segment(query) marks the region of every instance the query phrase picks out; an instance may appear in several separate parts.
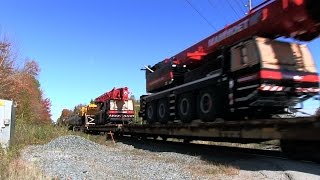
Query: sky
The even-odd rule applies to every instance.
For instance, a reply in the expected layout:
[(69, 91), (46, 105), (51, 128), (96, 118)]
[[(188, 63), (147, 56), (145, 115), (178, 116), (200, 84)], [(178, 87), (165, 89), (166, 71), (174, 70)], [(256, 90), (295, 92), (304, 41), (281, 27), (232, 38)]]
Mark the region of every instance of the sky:
[[(0, 34), (4, 35), (12, 42), (21, 62), (27, 58), (34, 59), (39, 63), (41, 70), (39, 77), (40, 82), (46, 96), (52, 100), (52, 119), (56, 120), (64, 108), (71, 109), (78, 104), (87, 104), (90, 100), (95, 98), (114, 87), (122, 87), (127, 86), (136, 98), (145, 93), (145, 80), (144, 71), (139, 70), (146, 65), (152, 65), (174, 55), (188, 47), (209, 36), (215, 32), (245, 16), (247, 10), (245, 6), (246, 0), (135, 0), (89, 0), (74, 1), (58, 0), (0, 0), (1, 11), (0, 16)], [(317, 70), (320, 66), (320, 38), (308, 43), (308, 45), (317, 63)], [(305, 107), (309, 113), (319, 106), (319, 102), (312, 100)], [(264, 0), (253, 0), (253, 7), (261, 2)]]

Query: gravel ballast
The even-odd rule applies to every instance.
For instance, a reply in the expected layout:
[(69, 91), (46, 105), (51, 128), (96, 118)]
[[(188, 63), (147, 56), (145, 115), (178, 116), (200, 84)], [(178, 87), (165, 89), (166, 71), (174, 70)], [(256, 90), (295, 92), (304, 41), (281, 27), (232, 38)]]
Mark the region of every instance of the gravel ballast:
[[(165, 179), (320, 179), (320, 169), (319, 165), (294, 161), (269, 158), (223, 154), (217, 154), (212, 156), (209, 161), (201, 156), (175, 152), (173, 149), (164, 149), (156, 144), (143, 143), (143, 145), (136, 146), (126, 143), (117, 142), (116, 144), (100, 145), (78, 136), (64, 136), (53, 140), (47, 144), (43, 145), (30, 146), (24, 149), (21, 154), (21, 159), (29, 163), (33, 163), (40, 168), (45, 175), (51, 178), (64, 179)], [(140, 148), (147, 146), (146, 148)]]
[[(162, 155), (151, 157), (153, 158), (145, 158), (143, 151), (136, 150), (131, 146), (119, 143), (117, 145), (109, 147), (103, 146), (77, 136), (65, 136), (56, 139), (45, 145), (31, 146), (22, 151), (22, 158), (30, 162), (35, 162), (43, 170), (45, 174), (51, 177), (57, 177), (63, 179), (67, 178), (72, 179), (112, 179), (110, 178), (124, 179), (192, 179), (191, 174), (181, 169), (181, 167), (175, 165), (174, 163), (158, 161)], [(190, 157), (189, 162), (195, 157)]]

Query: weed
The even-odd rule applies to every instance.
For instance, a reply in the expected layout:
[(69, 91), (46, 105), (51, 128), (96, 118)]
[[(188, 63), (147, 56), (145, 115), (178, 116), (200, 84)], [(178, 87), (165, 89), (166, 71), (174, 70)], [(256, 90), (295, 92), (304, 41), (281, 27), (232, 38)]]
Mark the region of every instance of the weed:
[(225, 164), (217, 163), (204, 163), (206, 162), (194, 165), (189, 165), (188, 167), (192, 173), (196, 176), (201, 175), (209, 176), (226, 175), (231, 176), (240, 174), (239, 173), (239, 168), (237, 167)]

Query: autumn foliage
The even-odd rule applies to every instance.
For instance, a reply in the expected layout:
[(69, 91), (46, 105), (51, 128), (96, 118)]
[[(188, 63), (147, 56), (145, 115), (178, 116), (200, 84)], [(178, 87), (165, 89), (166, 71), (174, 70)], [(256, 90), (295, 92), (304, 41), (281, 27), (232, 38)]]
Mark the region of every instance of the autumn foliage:
[(17, 68), (15, 62), (16, 64), (16, 57), (12, 51), (12, 47), (11, 43), (6, 40), (2, 40), (0, 43), (0, 99), (4, 99), (15, 100), (17, 107), (17, 121), (24, 121), (30, 123), (51, 123), (51, 111), (50, 113), (51, 104), (50, 99), (46, 98), (43, 92), (40, 87), (40, 84), (38, 80), (38, 76), (40, 71), (40, 68), (38, 64), (35, 60), (26, 60), (22, 67), (23, 68)]
[(60, 126), (63, 125), (64, 121), (70, 116), (73, 114), (73, 111), (72, 111), (68, 109), (63, 109), (59, 118), (57, 122)]

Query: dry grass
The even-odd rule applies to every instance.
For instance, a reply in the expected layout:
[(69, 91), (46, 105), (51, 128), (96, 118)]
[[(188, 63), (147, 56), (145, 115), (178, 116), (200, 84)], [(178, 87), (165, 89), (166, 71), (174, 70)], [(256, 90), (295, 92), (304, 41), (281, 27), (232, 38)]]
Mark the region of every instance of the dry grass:
[(25, 164), (27, 163), (19, 159), (14, 159), (9, 165), (8, 175), (7, 175), (6, 179), (10, 180), (14, 180), (21, 179), (27, 180), (46, 179), (51, 179), (51, 178), (44, 176), (44, 175), (35, 165), (31, 164)]
[(194, 165), (190, 165), (187, 167), (193, 175), (198, 176), (207, 176), (211, 177), (215, 176), (220, 175), (234, 176), (239, 174), (239, 168), (234, 166), (221, 164), (219, 163), (207, 163), (205, 162), (200, 164)]
[(21, 179), (28, 180), (43, 179), (47, 179), (38, 168), (31, 164), (27, 164), (23, 161), (18, 158), (16, 151), (12, 149), (6, 152), (1, 150), (0, 157), (1, 161), (0, 168), (0, 179), (16, 180)]

